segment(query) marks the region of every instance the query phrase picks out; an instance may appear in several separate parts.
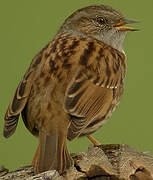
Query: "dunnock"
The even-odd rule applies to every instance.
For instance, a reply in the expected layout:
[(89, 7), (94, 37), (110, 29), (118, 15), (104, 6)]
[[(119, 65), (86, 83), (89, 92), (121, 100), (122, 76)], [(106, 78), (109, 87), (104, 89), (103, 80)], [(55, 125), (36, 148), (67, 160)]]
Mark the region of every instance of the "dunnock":
[(37, 173), (52, 169), (55, 169), (62, 173), (68, 168), (72, 166), (73, 162), (68, 152), (66, 144), (67, 139), (72, 140), (77, 137), (84, 136), (88, 136), (94, 132), (102, 126), (106, 120), (110, 117), (120, 100), (123, 90), (124, 79), (126, 71), (126, 58), (123, 49), (123, 44), (127, 31), (134, 31), (134, 28), (122, 26), (129, 23), (134, 23), (135, 21), (125, 19), (121, 13), (108, 6), (102, 5), (93, 5), (78, 10), (68, 17), (52, 41), (35, 56), (29, 68), (17, 88), (14, 96), (9, 106), (5, 116), (4, 134), (5, 138), (11, 136), (15, 131), (20, 113), (27, 129), (34, 135), (39, 137), (39, 144), (32, 163), (35, 168), (35, 173)]

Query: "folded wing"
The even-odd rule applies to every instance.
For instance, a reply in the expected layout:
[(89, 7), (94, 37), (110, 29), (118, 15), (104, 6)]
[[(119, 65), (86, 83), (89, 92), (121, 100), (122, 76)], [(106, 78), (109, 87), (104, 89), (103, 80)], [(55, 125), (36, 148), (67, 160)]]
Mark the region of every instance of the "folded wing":
[(98, 63), (96, 65), (95, 62), (96, 60), (93, 61), (94, 64), (91, 64), (87, 66), (82, 66), (70, 83), (67, 89), (67, 91), (65, 97), (65, 110), (70, 114), (71, 120), (71, 124), (68, 131), (68, 139), (74, 139), (74, 138), (79, 136), (84, 129), (93, 121), (104, 116), (108, 113), (108, 110), (112, 103), (113, 97), (113, 89), (115, 89), (119, 87), (122, 79), (122, 74), (119, 62), (117, 67), (114, 71), (114, 66), (115, 61), (120, 61), (119, 57), (117, 56), (115, 57), (119, 59), (113, 59), (113, 57), (109, 58), (108, 56), (102, 56)]

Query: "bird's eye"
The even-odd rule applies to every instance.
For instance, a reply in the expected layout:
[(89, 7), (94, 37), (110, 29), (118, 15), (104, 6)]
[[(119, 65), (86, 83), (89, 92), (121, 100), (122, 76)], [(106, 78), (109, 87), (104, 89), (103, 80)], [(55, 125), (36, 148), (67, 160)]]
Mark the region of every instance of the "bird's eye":
[(101, 17), (97, 17), (97, 21), (99, 24), (103, 24), (107, 22), (106, 21), (105, 19)]

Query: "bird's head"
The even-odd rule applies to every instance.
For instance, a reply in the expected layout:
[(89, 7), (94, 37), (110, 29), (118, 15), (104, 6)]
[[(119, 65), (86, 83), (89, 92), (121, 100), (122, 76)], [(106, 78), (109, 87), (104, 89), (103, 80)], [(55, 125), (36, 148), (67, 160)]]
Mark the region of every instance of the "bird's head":
[(96, 5), (92, 6), (89, 6), (78, 10), (68, 17), (64, 23), (61, 29), (71, 31), (71, 33), (78, 33), (85, 35), (85, 36), (97, 39), (117, 49), (122, 50), (122, 47), (125, 36), (128, 31), (136, 31), (137, 29), (130, 27), (125, 26), (126, 24), (135, 23), (136, 23), (136, 21), (127, 19), (118, 11), (111, 8), (111, 7), (103, 5)]

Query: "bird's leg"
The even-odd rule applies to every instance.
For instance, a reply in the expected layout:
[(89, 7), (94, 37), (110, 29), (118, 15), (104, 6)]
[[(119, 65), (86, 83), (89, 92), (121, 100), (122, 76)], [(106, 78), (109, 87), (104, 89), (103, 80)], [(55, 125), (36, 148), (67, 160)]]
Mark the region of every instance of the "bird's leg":
[(93, 143), (94, 147), (101, 145), (100, 144), (96, 139), (89, 135), (86, 137)]

